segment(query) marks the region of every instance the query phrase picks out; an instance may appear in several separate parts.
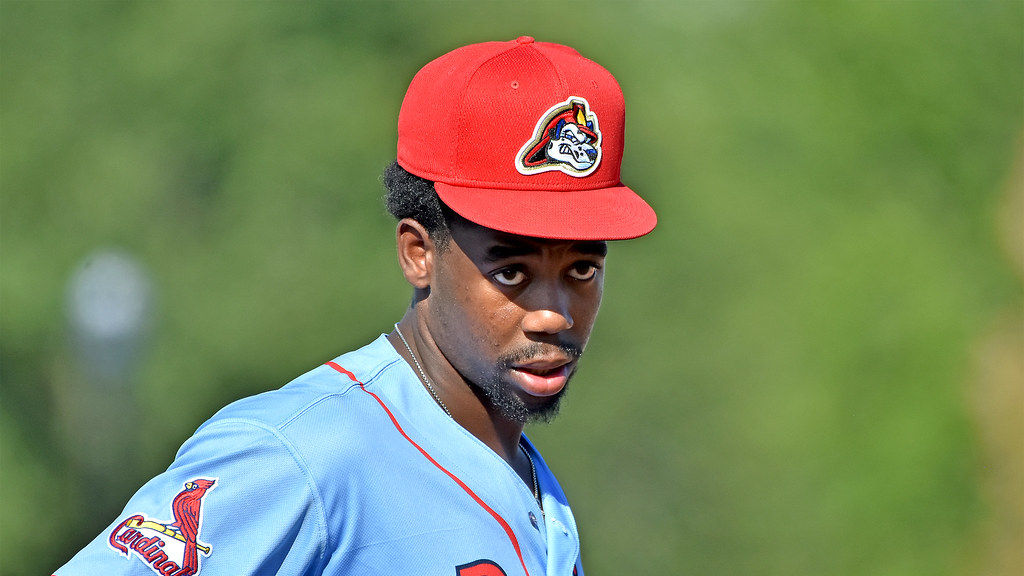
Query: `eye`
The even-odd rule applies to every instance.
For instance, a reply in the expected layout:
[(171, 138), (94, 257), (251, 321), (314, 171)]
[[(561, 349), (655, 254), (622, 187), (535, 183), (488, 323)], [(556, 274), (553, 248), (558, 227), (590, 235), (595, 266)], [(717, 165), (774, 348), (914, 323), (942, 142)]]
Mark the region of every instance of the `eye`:
[(526, 275), (521, 269), (513, 267), (506, 267), (494, 273), (492, 276), (499, 284), (506, 286), (516, 286), (522, 283), (526, 279)]
[(590, 280), (594, 278), (599, 268), (599, 266), (592, 262), (579, 262), (571, 266), (568, 272), (569, 276), (574, 279), (583, 281)]

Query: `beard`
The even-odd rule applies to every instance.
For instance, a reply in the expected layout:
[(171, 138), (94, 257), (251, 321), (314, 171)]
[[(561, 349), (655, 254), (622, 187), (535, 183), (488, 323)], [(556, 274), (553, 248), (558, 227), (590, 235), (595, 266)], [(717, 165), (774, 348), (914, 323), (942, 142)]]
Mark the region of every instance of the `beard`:
[[(471, 387), (482, 402), (507, 420), (523, 424), (528, 424), (540, 422), (547, 423), (554, 419), (560, 408), (561, 401), (567, 393), (571, 379), (575, 372), (575, 367), (561, 390), (551, 396), (541, 397), (528, 397), (530, 401), (516, 392), (515, 386), (511, 383), (509, 374), (513, 366), (540, 355), (552, 345), (534, 343), (513, 353), (499, 357), (494, 372), (487, 377), (471, 383)], [(582, 354), (582, 349), (576, 345), (560, 343), (555, 346), (573, 359), (578, 359)]]

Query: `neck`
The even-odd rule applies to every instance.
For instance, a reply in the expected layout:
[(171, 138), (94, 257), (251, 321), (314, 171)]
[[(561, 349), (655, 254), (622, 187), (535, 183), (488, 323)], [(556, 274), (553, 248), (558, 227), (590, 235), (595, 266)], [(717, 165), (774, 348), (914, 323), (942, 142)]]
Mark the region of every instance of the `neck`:
[(413, 307), (408, 310), (397, 326), (412, 352), (412, 357), (396, 330), (387, 336), (392, 345), (409, 364), (418, 377), (417, 361), (426, 376), (439, 404), (448, 411), (453, 419), (515, 468), (519, 469), (523, 457), (519, 445), (524, 426), (521, 422), (511, 421), (499, 414), (448, 361), (435, 342)]

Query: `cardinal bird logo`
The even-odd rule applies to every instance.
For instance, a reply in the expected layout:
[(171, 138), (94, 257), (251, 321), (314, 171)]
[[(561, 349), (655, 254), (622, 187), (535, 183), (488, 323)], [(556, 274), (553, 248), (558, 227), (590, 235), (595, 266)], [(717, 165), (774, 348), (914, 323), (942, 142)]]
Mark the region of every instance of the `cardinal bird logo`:
[(201, 478), (185, 483), (185, 489), (176, 496), (172, 504), (172, 511), (175, 521), (169, 528), (178, 530), (185, 540), (184, 556), (182, 562), (182, 568), (188, 568), (198, 572), (197, 538), (199, 527), (202, 499), (208, 489), (214, 485), (215, 481)]
[(196, 478), (184, 483), (183, 489), (171, 501), (171, 511), (174, 521), (166, 522), (150, 519), (140, 514), (133, 515), (124, 520), (111, 532), (108, 542), (113, 549), (126, 556), (137, 555), (157, 574), (165, 576), (194, 576), (200, 573), (200, 553), (208, 557), (212, 550), (211, 546), (198, 540), (202, 522), (202, 500), (217, 482), (216, 478)]

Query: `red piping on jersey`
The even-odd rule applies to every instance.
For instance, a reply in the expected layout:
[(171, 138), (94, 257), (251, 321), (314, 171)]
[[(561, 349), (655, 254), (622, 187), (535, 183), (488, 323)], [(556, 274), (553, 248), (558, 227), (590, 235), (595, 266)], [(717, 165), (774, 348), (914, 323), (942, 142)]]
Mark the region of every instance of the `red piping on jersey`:
[(517, 538), (508, 523), (479, 497), (460, 479), (442, 466), (435, 460), (420, 446), (406, 434), (391, 411), (381, 399), (374, 393), (366, 390), (365, 385), (352, 373), (331, 360), (325, 364), (347, 376), (354, 382), (358, 384), (361, 389), (375, 399), (385, 411), (399, 433), (431, 463), (454, 481), (480, 506), (494, 518), (505, 531), (515, 550), (525, 574), (529, 576)]

